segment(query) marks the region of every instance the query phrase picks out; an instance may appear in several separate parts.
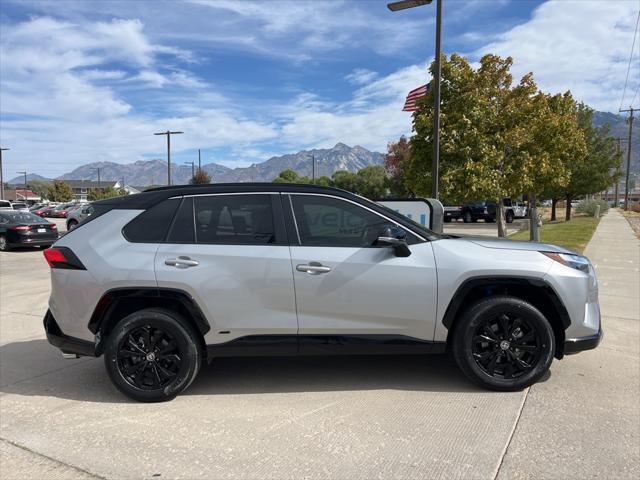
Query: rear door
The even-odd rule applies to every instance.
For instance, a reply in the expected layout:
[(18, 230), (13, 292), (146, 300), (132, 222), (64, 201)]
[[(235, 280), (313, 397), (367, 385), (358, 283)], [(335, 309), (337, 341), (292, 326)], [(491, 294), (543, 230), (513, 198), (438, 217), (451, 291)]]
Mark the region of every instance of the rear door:
[(373, 246), (383, 226), (394, 222), (354, 202), (328, 195), (291, 193), (282, 197), (288, 201), (287, 212), (294, 211), (297, 240), (291, 247), (300, 335), (332, 335), (347, 336), (380, 335), (402, 336), (429, 341), (433, 339), (436, 314), (437, 284), (435, 261), (431, 243), (409, 233), (411, 257), (396, 257), (392, 249)]
[[(203, 310), (211, 326), (206, 339), (209, 344), (226, 342), (241, 337), (271, 335), (296, 335), (298, 328), (295, 306), (293, 279), (289, 250), (284, 227), (279, 193), (217, 194), (183, 197), (166, 241), (158, 249), (155, 262), (157, 279), (159, 288), (176, 288), (190, 293)], [(295, 350), (295, 336), (291, 344)]]

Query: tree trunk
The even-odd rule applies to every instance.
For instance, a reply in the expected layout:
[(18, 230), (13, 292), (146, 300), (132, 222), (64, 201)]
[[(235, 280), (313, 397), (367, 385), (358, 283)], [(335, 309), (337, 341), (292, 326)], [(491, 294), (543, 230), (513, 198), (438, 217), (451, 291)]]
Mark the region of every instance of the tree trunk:
[(565, 200), (566, 201), (565, 214), (565, 219), (566, 221), (570, 221), (571, 219), (571, 202), (572, 198), (569, 196), (567, 196)]
[(529, 208), (530, 216), (530, 241), (540, 242), (540, 233), (538, 225), (538, 219), (537, 204), (536, 196), (533, 192), (528, 195), (530, 210)]
[(505, 217), (505, 207), (502, 201), (498, 201), (497, 206), (496, 216), (496, 220), (498, 228), (498, 235), (501, 239), (507, 236), (507, 227)]
[(552, 199), (551, 210), (551, 221), (556, 221), (556, 213), (557, 199), (553, 198), (555, 199)]

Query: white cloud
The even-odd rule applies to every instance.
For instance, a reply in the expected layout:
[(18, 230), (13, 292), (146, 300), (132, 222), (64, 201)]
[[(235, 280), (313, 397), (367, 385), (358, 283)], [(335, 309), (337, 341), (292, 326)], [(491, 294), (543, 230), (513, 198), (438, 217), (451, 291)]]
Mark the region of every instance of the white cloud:
[[(530, 21), (515, 27), (501, 35), (493, 42), (479, 49), (475, 54), (493, 53), (514, 58), (513, 76), (521, 76), (532, 70), (538, 84), (543, 90), (555, 93), (571, 90), (575, 98), (585, 102), (598, 110), (617, 111), (622, 93), (629, 57), (630, 48), (638, 10), (638, 2), (621, 0), (597, 1), (561, 1), (553, 0), (543, 4), (536, 9)], [(629, 82), (633, 89), (640, 81), (640, 62), (636, 54), (633, 70)]]
[(349, 74), (344, 77), (349, 82), (356, 85), (363, 85), (368, 83), (372, 81), (378, 77), (378, 73), (364, 68), (356, 68)]

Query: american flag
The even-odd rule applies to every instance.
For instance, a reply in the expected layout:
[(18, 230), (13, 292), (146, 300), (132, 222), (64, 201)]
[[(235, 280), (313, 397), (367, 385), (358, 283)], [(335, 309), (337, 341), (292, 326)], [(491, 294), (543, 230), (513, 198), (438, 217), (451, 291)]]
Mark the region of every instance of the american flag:
[(404, 111), (412, 112), (417, 110), (416, 103), (419, 98), (425, 96), (429, 90), (429, 84), (425, 84), (409, 92), (406, 98), (403, 110)]

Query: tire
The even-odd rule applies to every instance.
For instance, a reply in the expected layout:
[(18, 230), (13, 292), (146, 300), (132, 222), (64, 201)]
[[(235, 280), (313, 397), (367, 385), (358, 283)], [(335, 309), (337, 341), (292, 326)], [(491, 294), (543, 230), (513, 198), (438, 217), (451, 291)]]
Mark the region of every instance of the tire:
[(513, 211), (508, 211), (506, 214), (506, 223), (513, 223), (514, 219), (514, 215)]
[(72, 219), (67, 222), (67, 231), (70, 231), (74, 229), (78, 224), (78, 222), (77, 221)]
[(120, 391), (131, 399), (143, 402), (158, 402), (171, 400), (186, 389), (193, 381), (197, 375), (202, 363), (202, 351), (199, 339), (194, 331), (183, 317), (172, 311), (158, 308), (149, 308), (132, 313), (120, 321), (110, 333), (105, 346), (105, 365), (111, 381)]
[[(532, 305), (518, 298), (507, 296), (496, 296), (477, 302), (465, 311), (455, 326), (453, 333), (453, 353), (458, 366), (469, 379), (485, 388), (498, 391), (517, 391), (532, 385), (546, 373), (552, 362), (555, 350), (555, 340), (552, 328), (546, 318)], [(515, 341), (522, 342), (515, 345)]]
[(9, 244), (8, 246), (7, 240), (5, 235), (0, 235), (0, 251), (9, 251), (10, 249)]
[(471, 223), (473, 220), (471, 213), (469, 211), (465, 211), (463, 215), (463, 222), (466, 223)]

